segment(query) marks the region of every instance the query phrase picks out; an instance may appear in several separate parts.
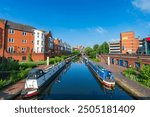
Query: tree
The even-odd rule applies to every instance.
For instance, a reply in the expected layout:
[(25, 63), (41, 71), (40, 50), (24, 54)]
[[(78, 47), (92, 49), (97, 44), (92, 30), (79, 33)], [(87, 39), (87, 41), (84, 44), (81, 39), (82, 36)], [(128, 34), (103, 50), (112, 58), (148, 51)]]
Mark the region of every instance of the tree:
[(96, 58), (96, 51), (92, 51), (89, 55), (90, 58)]
[(101, 45), (100, 45), (97, 50), (97, 53), (100, 54), (102, 53), (102, 49)]
[(93, 48), (96, 52), (99, 46), (98, 44), (95, 44), (93, 47)]
[(99, 53), (100, 54), (105, 54), (109, 53), (109, 46), (107, 42), (104, 42), (100, 47), (99, 49), (98, 47)]
[(81, 53), (80, 52), (79, 50), (73, 50), (72, 53), (73, 55), (77, 55)]
[(28, 54), (28, 62), (31, 62), (32, 61), (31, 54)]
[(84, 50), (84, 52), (88, 55), (94, 50), (90, 47), (86, 47)]

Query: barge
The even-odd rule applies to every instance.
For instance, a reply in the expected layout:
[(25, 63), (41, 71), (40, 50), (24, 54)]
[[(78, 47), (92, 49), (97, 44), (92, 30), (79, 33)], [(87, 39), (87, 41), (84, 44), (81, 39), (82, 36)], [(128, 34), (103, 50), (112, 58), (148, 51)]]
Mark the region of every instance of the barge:
[(95, 63), (91, 61), (86, 58), (86, 60), (85, 58), (86, 63), (90, 69), (98, 79), (103, 85), (109, 88), (114, 88), (115, 87), (115, 83), (114, 76), (111, 72), (106, 69), (105, 69), (101, 66), (97, 64), (95, 64)]
[(58, 74), (62, 71), (65, 66), (66, 62), (64, 61), (61, 62), (56, 65), (54, 65), (44, 70), (35, 68), (36, 69), (32, 69), (29, 73), (26, 79), (25, 86), (21, 93), (21, 97), (23, 98), (27, 98), (32, 97), (39, 94), (43, 89), (43, 88), (49, 84), (49, 82), (53, 80), (57, 74)]

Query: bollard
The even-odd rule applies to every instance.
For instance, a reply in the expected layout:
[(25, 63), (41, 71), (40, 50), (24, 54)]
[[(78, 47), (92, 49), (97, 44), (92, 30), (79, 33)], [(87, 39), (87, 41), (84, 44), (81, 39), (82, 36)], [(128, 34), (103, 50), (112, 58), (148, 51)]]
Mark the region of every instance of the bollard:
[(49, 57), (47, 57), (47, 66), (49, 66)]
[(110, 65), (110, 57), (108, 55), (108, 63), (106, 64)]

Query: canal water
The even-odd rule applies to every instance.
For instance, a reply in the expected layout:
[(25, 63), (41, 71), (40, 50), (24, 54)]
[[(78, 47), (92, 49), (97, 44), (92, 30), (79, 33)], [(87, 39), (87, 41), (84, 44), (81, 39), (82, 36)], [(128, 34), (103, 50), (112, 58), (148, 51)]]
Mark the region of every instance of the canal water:
[(132, 100), (133, 98), (127, 93), (118, 86), (115, 86), (115, 88), (113, 90), (105, 88), (97, 79), (86, 65), (86, 64), (79, 60), (80, 61), (74, 62), (73, 62), (66, 67), (57, 77), (54, 81), (50, 83), (50, 84), (42, 93), (39, 97), (44, 100)]

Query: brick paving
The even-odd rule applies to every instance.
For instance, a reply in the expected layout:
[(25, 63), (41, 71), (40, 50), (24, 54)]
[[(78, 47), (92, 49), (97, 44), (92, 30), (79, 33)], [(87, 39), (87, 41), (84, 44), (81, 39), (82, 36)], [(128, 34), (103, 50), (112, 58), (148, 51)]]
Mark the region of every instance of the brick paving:
[(115, 77), (116, 82), (126, 90), (128, 90), (126, 91), (132, 94), (132, 95), (138, 99), (150, 99), (150, 89), (146, 87), (142, 86), (142, 85), (135, 81), (133, 81), (129, 79), (122, 75), (122, 72), (127, 69), (124, 67), (123, 67), (116, 65), (108, 65), (104, 62), (100, 62), (99, 64), (113, 73)]
[(25, 80), (22, 80), (13, 85), (9, 86), (4, 89), (0, 91), (0, 100), (12, 99), (16, 97), (16, 96), (20, 94), (21, 91), (24, 87)]

